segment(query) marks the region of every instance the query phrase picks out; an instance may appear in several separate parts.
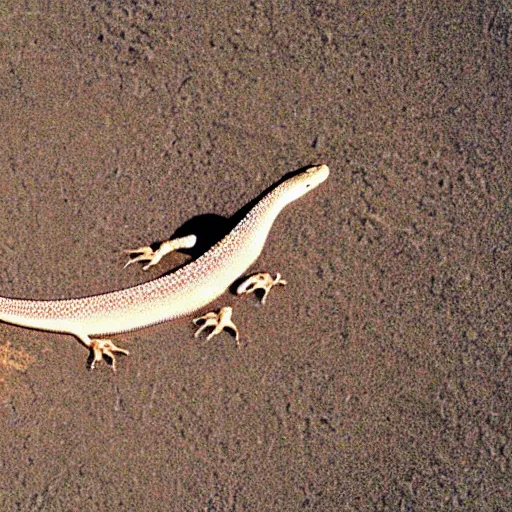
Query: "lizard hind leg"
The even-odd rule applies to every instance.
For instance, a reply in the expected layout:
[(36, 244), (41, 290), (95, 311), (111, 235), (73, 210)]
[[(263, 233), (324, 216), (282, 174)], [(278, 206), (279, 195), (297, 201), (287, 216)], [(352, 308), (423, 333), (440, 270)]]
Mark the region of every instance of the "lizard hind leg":
[(233, 311), (231, 307), (222, 307), (218, 313), (210, 312), (193, 320), (193, 324), (200, 326), (197, 330), (194, 336), (197, 338), (207, 327), (214, 327), (213, 331), (206, 338), (208, 341), (217, 335), (221, 333), (224, 329), (228, 329), (234, 332), (237, 345), (239, 347), (239, 332), (236, 326), (231, 319)]
[(129, 355), (129, 351), (116, 346), (110, 339), (91, 339), (86, 333), (73, 333), (90, 351), (90, 355), (88, 361), (90, 370), (95, 368), (96, 363), (101, 361), (106, 358), (107, 362), (109, 361), (114, 372), (116, 371), (116, 358), (115, 354), (117, 353), (125, 355)]

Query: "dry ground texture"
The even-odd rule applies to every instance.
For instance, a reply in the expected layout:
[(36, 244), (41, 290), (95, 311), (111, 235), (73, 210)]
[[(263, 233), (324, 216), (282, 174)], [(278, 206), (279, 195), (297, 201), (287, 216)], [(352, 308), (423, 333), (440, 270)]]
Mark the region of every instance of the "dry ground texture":
[(121, 250), (165, 239), (192, 217), (205, 214), (232, 215), (286, 173), (312, 163), (327, 162), (333, 173), (324, 185), (287, 209), (277, 221), (255, 269), (281, 273), (290, 284), (272, 292), (263, 308), (251, 297), (239, 299), (228, 293), (213, 306), (231, 305), (243, 339), (241, 349), (227, 333), (207, 343), (193, 339), (190, 318), (115, 337), (132, 355), (120, 359), (116, 375), (105, 365), (88, 372), (86, 351), (71, 337), (0, 325), (0, 510), (275, 511), (512, 511), (511, 291), (512, 5), (509, 1), (291, 1), (179, 2), (153, 1), (23, 2), (3, 0), (0, 11), (0, 295), (46, 299), (101, 293), (152, 279), (186, 260), (177, 254), (145, 274), (135, 264), (124, 271)]

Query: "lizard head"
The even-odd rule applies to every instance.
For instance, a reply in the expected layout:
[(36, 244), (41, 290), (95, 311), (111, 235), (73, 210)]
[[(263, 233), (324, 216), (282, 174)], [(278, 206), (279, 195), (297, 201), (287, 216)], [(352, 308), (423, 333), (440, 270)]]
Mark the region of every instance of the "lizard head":
[(315, 188), (326, 180), (330, 172), (328, 166), (324, 164), (320, 165), (314, 166), (290, 178), (280, 185), (278, 188), (282, 188), (283, 196), (286, 200), (287, 204), (301, 197)]

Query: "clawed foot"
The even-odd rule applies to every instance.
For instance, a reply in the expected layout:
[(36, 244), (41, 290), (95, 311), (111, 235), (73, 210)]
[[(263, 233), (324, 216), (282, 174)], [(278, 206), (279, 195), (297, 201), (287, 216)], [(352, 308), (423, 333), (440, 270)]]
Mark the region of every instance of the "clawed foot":
[(240, 295), (254, 292), (259, 289), (265, 290), (260, 303), (265, 304), (267, 295), (273, 286), (280, 285), (286, 285), (288, 282), (281, 278), (281, 274), (277, 273), (275, 279), (268, 273), (258, 273), (248, 278), (242, 283), (238, 287), (236, 291), (237, 295)]
[(231, 319), (233, 311), (231, 307), (224, 307), (220, 309), (219, 313), (210, 312), (193, 320), (193, 324), (198, 325), (204, 322), (199, 328), (194, 335), (196, 338), (208, 327), (215, 327), (213, 331), (208, 335), (206, 339), (209, 340), (214, 336), (220, 333), (227, 328), (234, 332), (237, 345), (239, 345), (239, 332), (236, 326)]
[(136, 249), (124, 250), (123, 252), (130, 255), (131, 258), (128, 261), (124, 266), (124, 268), (138, 261), (148, 261), (149, 263), (143, 267), (143, 270), (147, 270), (152, 266), (156, 265), (163, 257), (171, 252), (181, 249), (194, 247), (197, 240), (196, 235), (189, 235), (187, 236), (162, 242), (157, 250), (154, 250), (149, 246), (140, 247)]
[(113, 371), (116, 371), (116, 362), (115, 353), (121, 353), (119, 354), (129, 355), (129, 352), (127, 350), (117, 347), (111, 340), (105, 339), (94, 339), (90, 341), (89, 347), (92, 353), (93, 357), (90, 367), (91, 370), (95, 368), (96, 362), (100, 362), (106, 356), (110, 359)]

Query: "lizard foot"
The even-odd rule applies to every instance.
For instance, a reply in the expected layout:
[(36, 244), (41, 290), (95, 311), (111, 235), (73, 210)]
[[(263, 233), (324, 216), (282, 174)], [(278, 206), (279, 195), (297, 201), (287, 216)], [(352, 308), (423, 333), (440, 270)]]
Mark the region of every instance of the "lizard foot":
[(275, 279), (268, 273), (258, 273), (248, 278), (239, 285), (236, 291), (237, 295), (240, 295), (254, 292), (261, 288), (264, 292), (260, 303), (265, 304), (267, 295), (273, 286), (280, 285), (286, 285), (288, 282), (281, 278), (281, 274), (277, 273)]
[(124, 268), (138, 261), (148, 261), (149, 263), (143, 267), (143, 270), (147, 270), (152, 266), (157, 264), (163, 257), (171, 252), (181, 249), (194, 247), (197, 240), (196, 235), (189, 235), (187, 236), (162, 242), (158, 249), (154, 250), (149, 246), (145, 246), (134, 249), (124, 250), (123, 252), (129, 255), (131, 257), (124, 266)]
[(237, 345), (239, 345), (239, 332), (236, 326), (231, 319), (233, 309), (230, 307), (224, 307), (220, 309), (219, 313), (210, 312), (193, 320), (194, 325), (201, 325), (194, 335), (196, 338), (208, 327), (214, 327), (214, 330), (208, 335), (206, 339), (209, 340), (214, 336), (222, 332), (226, 327), (234, 332)]
[(114, 354), (117, 353), (128, 355), (130, 354), (127, 350), (117, 347), (111, 340), (105, 339), (94, 339), (90, 341), (89, 347), (92, 354), (92, 361), (90, 365), (90, 370), (94, 369), (96, 362), (99, 362), (106, 356), (113, 362), (111, 363), (113, 371), (116, 371), (116, 359)]

